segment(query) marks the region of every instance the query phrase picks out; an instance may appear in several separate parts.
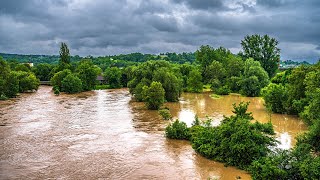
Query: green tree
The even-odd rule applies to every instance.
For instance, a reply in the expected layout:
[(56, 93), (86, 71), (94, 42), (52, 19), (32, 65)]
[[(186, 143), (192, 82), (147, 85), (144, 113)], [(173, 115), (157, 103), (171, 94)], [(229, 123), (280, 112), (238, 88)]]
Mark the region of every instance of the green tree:
[(107, 81), (111, 88), (120, 88), (121, 86), (121, 79), (122, 73), (120, 69), (116, 67), (111, 67), (106, 69), (104, 74), (105, 78)]
[(31, 70), (31, 68), (29, 64), (27, 64), (23, 63), (23, 64), (20, 63), (16, 65), (14, 70), (17, 71), (21, 71), (30, 72)]
[(97, 76), (101, 73), (101, 69), (92, 63), (92, 62), (93, 61), (85, 59), (87, 60), (82, 60), (76, 69), (77, 76), (81, 79), (83, 88), (81, 88), (85, 91), (91, 90), (94, 89), (95, 83), (96, 85), (96, 80)]
[(226, 77), (226, 72), (225, 68), (224, 68), (222, 63), (219, 62), (214, 60), (209, 66), (205, 69), (204, 76), (207, 80), (208, 81), (204, 83), (210, 83), (213, 79), (217, 79), (221, 82), (224, 81), (225, 75)]
[(6, 82), (5, 96), (10, 97), (8, 98), (16, 97), (17, 93), (18, 95), (19, 89), (19, 82), (18, 73), (17, 75), (16, 71), (11, 71), (8, 76), (8, 78)]
[(53, 75), (51, 72), (53, 70), (54, 66), (50, 64), (46, 63), (43, 63), (39, 64), (32, 68), (32, 70), (38, 78), (42, 81), (50, 81), (50, 80)]
[(286, 103), (288, 99), (288, 97), (287, 88), (281, 84), (275, 84), (271, 83), (266, 87), (261, 90), (261, 93), (265, 101), (267, 107), (270, 107), (273, 112), (278, 113), (285, 113), (286, 111)]
[(201, 73), (197, 70), (195, 69), (191, 71), (190, 71), (187, 81), (187, 90), (190, 92), (195, 92), (199, 93), (203, 91), (203, 86)]
[(54, 74), (54, 75), (50, 80), (52, 86), (55, 86), (59, 88), (60, 91), (62, 87), (62, 80), (68, 75), (73, 73), (68, 69), (64, 69), (66, 70), (60, 71), (58, 72)]
[(251, 58), (250, 58), (245, 61), (245, 63), (243, 77), (241, 78), (243, 78), (240, 83), (241, 85), (241, 91), (240, 89), (241, 94), (248, 96), (257, 96), (260, 94), (260, 90), (267, 85), (268, 85), (269, 81), (268, 75), (266, 71), (263, 69), (258, 61), (255, 61)]
[(199, 50), (197, 50), (195, 54), (196, 54), (196, 60), (201, 66), (203, 70), (207, 68), (206, 67), (210, 65), (215, 58), (214, 57), (214, 48), (208, 45), (202, 45)]
[(255, 34), (255, 35), (248, 36), (250, 35), (245, 36), (244, 40), (241, 41), (241, 44), (245, 58), (252, 58), (260, 62), (262, 67), (266, 70), (270, 78), (274, 76), (278, 68), (278, 66), (280, 59), (280, 50), (277, 46), (278, 42), (275, 38), (271, 38), (267, 35), (262, 36)]
[(0, 56), (0, 98), (1, 96), (5, 97), (6, 95), (7, 88), (5, 84), (6, 84), (9, 77), (10, 71), (10, 67), (6, 61)]
[(58, 67), (57, 65), (53, 70), (54, 72), (53, 74), (57, 72), (61, 71), (65, 69), (69, 69), (73, 68), (71, 66), (71, 60), (70, 53), (68, 47), (66, 43), (62, 42), (60, 46), (60, 50), (59, 52), (60, 56), (59, 61)]
[(59, 50), (60, 57), (59, 64), (70, 64), (70, 54), (69, 49), (66, 43), (62, 42), (60, 48), (60, 52)]
[(16, 71), (19, 81), (19, 92), (24, 92), (32, 90), (37, 90), (40, 84), (40, 82), (33, 73), (29, 72), (20, 71)]
[(287, 83), (288, 88), (288, 92), (289, 96), (287, 104), (288, 109), (288, 113), (293, 114), (297, 114), (303, 111), (305, 106), (307, 106), (308, 103), (306, 97), (306, 85), (304, 81), (308, 72), (309, 72), (313, 69), (312, 68), (304, 65), (302, 65), (298, 67), (293, 69), (291, 73), (288, 77), (288, 85)]
[(159, 82), (155, 82), (153, 81), (150, 86), (147, 90), (147, 94), (146, 92), (147, 97), (145, 97), (146, 101), (147, 108), (152, 110), (156, 110), (160, 108), (163, 105), (164, 101), (165, 92), (163, 88), (161, 83)]
[(72, 74), (68, 74), (62, 81), (61, 83), (62, 87), (61, 89), (63, 92), (70, 93), (77, 93), (82, 91), (82, 82), (76, 75)]
[(182, 81), (181, 81), (175, 76), (173, 72), (171, 72), (165, 68), (159, 68), (158, 70), (154, 71), (153, 78), (152, 80), (155, 81), (160, 82), (165, 91), (165, 99), (170, 102), (176, 102), (180, 96), (182, 89)]

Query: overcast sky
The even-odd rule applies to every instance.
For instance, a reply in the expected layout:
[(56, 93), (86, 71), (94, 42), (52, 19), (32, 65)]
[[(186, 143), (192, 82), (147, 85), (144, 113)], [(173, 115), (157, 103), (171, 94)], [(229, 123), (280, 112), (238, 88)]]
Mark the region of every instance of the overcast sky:
[(59, 54), (59, 42), (66, 42), (69, 46), (72, 55), (93, 56), (136, 52), (149, 53), (172, 52), (193, 52), (198, 49), (200, 45), (210, 45), (214, 47), (224, 46), (236, 54), (241, 49), (240, 42), (246, 34), (268, 34), (278, 40), (282, 59), (307, 60), (313, 61), (320, 59), (320, 0), (0, 0), (0, 52), (26, 54)]

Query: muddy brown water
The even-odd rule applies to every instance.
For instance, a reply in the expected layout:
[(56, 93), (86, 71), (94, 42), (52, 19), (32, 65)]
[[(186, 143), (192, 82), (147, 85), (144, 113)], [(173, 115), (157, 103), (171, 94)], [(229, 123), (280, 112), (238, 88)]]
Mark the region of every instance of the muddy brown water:
[[(36, 93), (23, 94), (18, 98), (6, 101), (0, 101), (0, 179), (120, 179), (206, 179), (210, 178), (225, 179), (236, 179), (237, 175), (244, 179), (250, 179), (250, 175), (233, 167), (226, 167), (221, 163), (206, 159), (195, 153), (188, 141), (169, 140), (164, 137), (164, 129), (168, 122), (161, 119), (156, 111), (145, 110), (143, 104), (131, 101), (131, 97), (127, 89), (91, 91), (73, 95), (54, 96), (49, 86), (41, 86)], [(183, 93), (179, 103), (167, 103), (173, 116), (182, 120), (190, 125), (196, 113), (201, 119), (208, 115), (216, 121), (221, 120), (223, 115), (232, 115), (232, 102), (251, 101), (249, 108), (255, 118), (262, 122), (267, 122), (271, 119), (281, 143), (278, 147), (289, 148), (295, 144), (294, 136), (306, 130), (306, 126), (297, 117), (275, 114), (269, 115), (263, 105), (263, 101), (259, 98), (249, 98), (232, 95), (226, 96), (220, 99), (213, 99), (209, 97), (209, 93), (199, 94)]]

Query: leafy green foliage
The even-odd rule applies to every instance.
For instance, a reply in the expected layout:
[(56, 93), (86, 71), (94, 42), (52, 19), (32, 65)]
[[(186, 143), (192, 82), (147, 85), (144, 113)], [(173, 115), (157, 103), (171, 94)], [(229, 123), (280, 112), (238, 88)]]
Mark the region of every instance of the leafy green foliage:
[(320, 120), (317, 120), (309, 129), (309, 131), (305, 133), (300, 136), (299, 135), (298, 141), (298, 145), (303, 143), (311, 145), (312, 149), (317, 152), (320, 152), (320, 145), (319, 141), (320, 137)]
[(53, 74), (50, 72), (53, 70), (54, 66), (50, 64), (46, 63), (41, 63), (43, 64), (39, 64), (32, 68), (32, 70), (38, 78), (42, 81), (50, 81), (51, 78)]
[(18, 75), (15, 71), (11, 71), (9, 75), (7, 80), (6, 81), (5, 91), (4, 95), (10, 98), (12, 97), (16, 97), (17, 93), (18, 95), (19, 89), (19, 79)]
[(262, 89), (262, 93), (261, 93), (265, 101), (267, 107), (270, 107), (273, 112), (280, 113), (285, 113), (286, 111), (286, 103), (288, 99), (288, 97), (287, 88), (281, 84), (275, 84), (271, 83), (266, 87)]
[(255, 61), (251, 58), (250, 58), (245, 61), (244, 72), (243, 78), (240, 83), (241, 85), (241, 91), (240, 89), (241, 94), (248, 96), (257, 96), (260, 94), (260, 90), (264, 87), (269, 83), (269, 80), (268, 75), (264, 69), (263, 69), (258, 61)]
[(30, 68), (29, 64), (18, 64), (16, 65), (14, 70), (16, 71), (20, 71), (29, 72), (31, 71), (31, 66)]
[(190, 71), (187, 81), (187, 91), (190, 92), (194, 92), (199, 93), (203, 91), (203, 86), (201, 73), (197, 70), (195, 69), (191, 71)]
[(131, 80), (129, 81), (128, 86), (130, 91), (138, 101), (142, 101), (143, 99), (141, 95), (142, 90), (143, 86), (150, 86), (151, 81), (156, 81), (161, 83), (165, 91), (165, 99), (168, 101), (177, 101), (181, 93), (182, 89), (182, 79), (177, 77), (179, 75), (174, 72), (174, 66), (168, 62), (164, 61), (149, 61), (144, 63), (143, 63), (133, 69), (129, 76)]
[(62, 80), (68, 75), (73, 73), (68, 69), (64, 69), (66, 70), (60, 71), (58, 72), (54, 74), (54, 75), (50, 80), (52, 86), (56, 86), (57, 87), (61, 90), (62, 86)]
[(19, 80), (19, 92), (25, 92), (31, 90), (37, 90), (40, 84), (40, 82), (33, 73), (29, 72), (19, 71), (13, 71), (16, 72), (17, 76)]
[(221, 81), (225, 78), (226, 72), (226, 71), (222, 63), (218, 61), (214, 61), (216, 60), (212, 61), (210, 65), (206, 67), (205, 71), (204, 72), (204, 77), (205, 77), (209, 80), (206, 82), (210, 82), (210, 80), (215, 79), (219, 79), (217, 80)]
[(70, 53), (68, 47), (66, 43), (62, 42), (60, 48), (59, 55), (60, 53), (60, 59), (59, 63), (62, 64), (70, 64)]
[(274, 76), (277, 69), (278, 69), (278, 65), (280, 60), (280, 50), (277, 46), (278, 42), (275, 38), (271, 38), (267, 35), (261, 36), (256, 34), (251, 36), (247, 35), (241, 42), (241, 45), (243, 49), (245, 59), (246, 58), (252, 58), (255, 60), (259, 61), (264, 69), (268, 74), (270, 78)]
[(310, 150), (310, 146), (307, 144), (301, 144), (297, 146), (291, 151), (281, 150), (271, 153), (267, 156), (253, 162), (249, 169), (251, 173), (253, 179), (278, 179), (282, 180), (293, 179), (320, 179), (320, 173), (319, 169), (320, 165), (320, 157), (315, 156), (311, 154)]
[(225, 86), (222, 86), (214, 90), (215, 93), (219, 95), (228, 95), (231, 91), (228, 85), (223, 85)]
[(60, 93), (59, 87), (55, 86), (54, 85), (53, 90), (55, 95), (59, 95)]
[(165, 132), (166, 137), (172, 139), (189, 140), (190, 136), (189, 129), (187, 127), (186, 123), (182, 122), (177, 119), (177, 120), (174, 121), (174, 123), (170, 124), (166, 127)]
[(101, 72), (101, 69), (93, 64), (91, 60), (85, 59), (84, 61), (83, 59), (77, 67), (75, 71), (76, 72), (78, 77), (81, 79), (82, 83), (82, 88), (84, 91), (93, 90), (96, 83), (97, 74), (98, 76)]
[(169, 120), (173, 117), (172, 116), (170, 112), (169, 109), (161, 109), (160, 108), (159, 113), (164, 120)]
[(39, 81), (36, 77), (30, 70), (26, 71), (11, 71), (9, 64), (0, 57), (0, 95), (1, 99), (5, 99), (13, 97), (16, 97), (19, 92), (24, 92), (33, 90), (37, 90), (39, 86)]
[(62, 87), (61, 88), (62, 91), (68, 93), (77, 93), (82, 91), (82, 82), (76, 75), (72, 74), (68, 74), (65, 78), (64, 77), (61, 83)]
[(249, 166), (251, 162), (264, 156), (269, 152), (268, 146), (274, 145), (275, 139), (269, 136), (274, 134), (271, 123), (263, 124), (257, 122), (253, 124), (249, 122), (252, 118), (251, 114), (246, 112), (248, 104), (241, 103), (239, 106), (234, 106), (236, 115), (235, 116), (227, 117), (223, 120), (221, 125), (217, 127), (210, 127), (200, 128), (198, 132), (192, 134), (192, 145), (194, 149), (205, 157), (227, 163), (229, 165), (245, 168)]
[(250, 104), (241, 102), (237, 107), (234, 103), (234, 115), (230, 117), (225, 117), (220, 126), (216, 127), (211, 127), (211, 119), (209, 119), (202, 125), (196, 116), (191, 128), (187, 128), (186, 124), (177, 120), (166, 128), (166, 137), (174, 139), (187, 139), (191, 140), (193, 148), (202, 155), (210, 159), (214, 159), (225, 163), (231, 165), (244, 169), (248, 168), (252, 162), (266, 156), (270, 151), (269, 147), (274, 146), (276, 141), (271, 135), (274, 135), (274, 131), (271, 123), (262, 124), (258, 122), (253, 123), (249, 122), (253, 119), (252, 114), (247, 112), (248, 104)]
[(165, 92), (163, 88), (161, 83), (159, 82), (152, 82), (149, 88), (144, 88), (145, 93), (143, 93), (145, 96), (146, 104), (148, 108), (148, 109), (155, 110), (159, 109), (163, 104), (164, 102), (164, 98)]
[(121, 86), (121, 76), (122, 74), (120, 69), (116, 67), (110, 67), (112, 68), (107, 68), (104, 75), (108, 82), (108, 84), (109, 84), (111, 88), (120, 88)]

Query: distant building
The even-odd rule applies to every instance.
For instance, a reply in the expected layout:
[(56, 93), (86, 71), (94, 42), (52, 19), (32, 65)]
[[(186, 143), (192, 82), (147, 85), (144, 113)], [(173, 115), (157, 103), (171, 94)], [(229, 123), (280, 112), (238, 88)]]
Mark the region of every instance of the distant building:
[(96, 79), (99, 83), (100, 84), (106, 84), (106, 80), (103, 75), (98, 75)]

